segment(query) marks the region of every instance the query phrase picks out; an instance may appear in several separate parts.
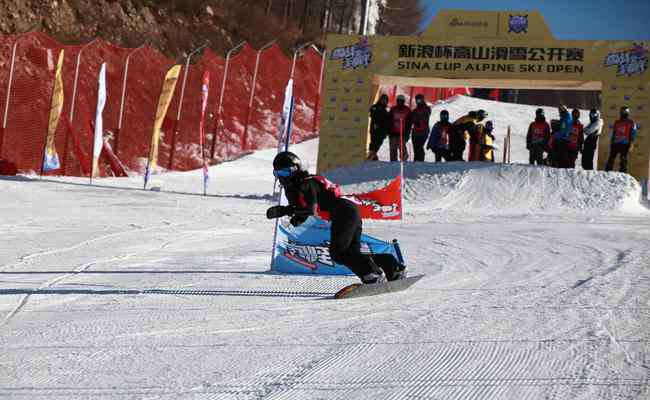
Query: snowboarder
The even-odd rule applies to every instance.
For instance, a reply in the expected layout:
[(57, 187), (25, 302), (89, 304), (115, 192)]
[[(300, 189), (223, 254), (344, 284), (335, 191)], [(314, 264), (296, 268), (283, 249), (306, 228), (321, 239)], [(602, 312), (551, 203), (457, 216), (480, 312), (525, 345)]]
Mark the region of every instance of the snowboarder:
[(416, 107), (411, 114), (413, 147), (414, 151), (414, 161), (424, 161), (425, 157), (425, 152), (424, 147), (430, 131), (429, 122), (432, 110), (427, 104), (423, 95), (418, 93), (415, 97)]
[(453, 127), (449, 120), (449, 112), (443, 109), (440, 113), (440, 120), (435, 123), (427, 144), (427, 148), (434, 152), (436, 162), (441, 162), (442, 160), (449, 161), (451, 160), (450, 153), (450, 144)]
[(614, 123), (611, 137), (610, 154), (605, 169), (607, 171), (612, 171), (616, 157), (620, 154), (620, 172), (627, 172), (627, 163), (628, 153), (634, 142), (636, 137), (637, 131), (635, 123), (630, 117), (630, 110), (626, 105), (620, 108), (620, 118)]
[(597, 142), (602, 130), (603, 125), (603, 121), (600, 117), (600, 112), (595, 108), (590, 110), (589, 119), (590, 117), (590, 122), (584, 129), (584, 133), (586, 137), (584, 141), (582, 155), (582, 166), (584, 170), (593, 170), (593, 162), (595, 153), (597, 146)]
[(371, 142), (369, 148), (368, 160), (379, 160), (377, 155), (385, 139), (389, 132), (391, 125), (390, 115), (387, 109), (389, 99), (386, 94), (382, 94), (379, 99), (370, 109), (370, 130)]
[(331, 223), (331, 237), (329, 246), (330, 256), (333, 261), (346, 266), (361, 279), (364, 284), (381, 283), (391, 280), (403, 279), (406, 275), (406, 267), (390, 254), (377, 254), (371, 255), (361, 253), (362, 222), (359, 211), (355, 202), (342, 196), (339, 187), (321, 176), (310, 174), (302, 168), (302, 164), (299, 158), (293, 153), (287, 151), (278, 153), (273, 161), (274, 175), (283, 187), (289, 206), (274, 206), (269, 208), (266, 214), (268, 219), (289, 216), (291, 225), (298, 226), (305, 222), (309, 216), (317, 215), (317, 210), (329, 212)]
[(572, 112), (572, 117), (573, 121), (571, 130), (567, 142), (568, 158), (567, 168), (575, 168), (575, 163), (577, 159), (579, 153), (582, 151), (584, 131), (584, 127), (580, 121), (580, 110), (576, 108)]
[(543, 108), (537, 108), (535, 115), (535, 119), (529, 126), (526, 141), (529, 152), (529, 164), (544, 165), (544, 151), (548, 150), (549, 142), (551, 135), (551, 129), (545, 118), (545, 114)]
[(408, 159), (408, 153), (406, 148), (406, 144), (409, 139), (409, 134), (411, 126), (411, 111), (409, 107), (405, 105), (405, 97), (402, 95), (398, 95), (396, 100), (397, 104), (391, 108), (390, 112), (391, 128), (389, 135), (390, 157), (390, 161), (397, 161), (397, 154), (400, 147), (401, 158), (402, 162)]
[(573, 123), (572, 117), (565, 105), (560, 105), (558, 108), (560, 118), (557, 132), (553, 136), (553, 159), (557, 167), (562, 168), (568, 168), (569, 164), (568, 143)]

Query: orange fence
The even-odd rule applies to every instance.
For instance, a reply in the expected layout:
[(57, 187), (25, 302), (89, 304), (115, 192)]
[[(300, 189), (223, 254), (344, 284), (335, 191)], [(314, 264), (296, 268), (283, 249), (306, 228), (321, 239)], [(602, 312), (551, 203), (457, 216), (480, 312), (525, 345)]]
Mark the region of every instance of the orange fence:
[[(211, 71), (208, 110), (206, 117), (207, 142), (206, 153), (215, 162), (232, 159), (250, 150), (275, 146), (285, 86), (293, 69), (296, 108), (294, 120), (293, 141), (298, 142), (318, 135), (318, 108), (322, 76), (322, 56), (313, 45), (294, 55), (296, 60), (286, 57), (275, 43), (259, 51), (244, 43), (227, 61), (206, 49), (200, 57), (170, 60), (154, 49), (146, 47), (134, 49), (121, 48), (99, 39), (82, 46), (65, 46), (41, 33), (33, 33), (0, 37), (0, 158), (14, 162), (20, 172), (40, 171), (57, 58), (60, 49), (66, 50), (63, 71), (65, 102), (55, 139), (56, 146), (62, 165), (57, 174), (87, 176), (90, 169), (93, 127), (97, 97), (97, 76), (102, 63), (107, 62), (107, 99), (104, 111), (104, 136), (127, 170), (139, 174), (144, 172), (158, 98), (166, 71), (176, 63), (184, 65), (162, 129), (159, 164), (163, 168), (177, 170), (197, 169), (202, 166), (199, 142), (199, 124), (201, 100), (201, 78), (205, 70)], [(105, 176), (112, 173), (107, 160), (101, 160), (101, 174)]]

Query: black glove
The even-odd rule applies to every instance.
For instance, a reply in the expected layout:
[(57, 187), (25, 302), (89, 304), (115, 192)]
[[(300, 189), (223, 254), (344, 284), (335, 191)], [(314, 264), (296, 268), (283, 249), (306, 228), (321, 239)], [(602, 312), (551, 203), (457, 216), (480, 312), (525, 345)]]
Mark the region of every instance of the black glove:
[(295, 227), (296, 227), (302, 224), (307, 220), (308, 216), (297, 215), (293, 215), (290, 220), (290, 224)]
[(293, 213), (293, 207), (289, 206), (285, 206), (277, 205), (269, 208), (266, 212), (266, 217), (269, 219), (273, 219), (280, 218), (285, 216), (290, 215)]

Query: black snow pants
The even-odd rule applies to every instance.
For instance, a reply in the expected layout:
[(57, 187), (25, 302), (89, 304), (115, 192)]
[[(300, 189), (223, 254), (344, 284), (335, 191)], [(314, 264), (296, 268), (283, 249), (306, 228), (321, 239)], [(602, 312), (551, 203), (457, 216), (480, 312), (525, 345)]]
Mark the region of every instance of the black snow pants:
[(331, 213), (331, 237), (329, 249), (331, 258), (334, 262), (345, 265), (356, 275), (360, 278), (372, 272), (377, 272), (382, 269), (389, 280), (392, 277), (395, 270), (399, 264), (395, 258), (389, 254), (373, 255), (361, 253), (361, 244), (362, 222), (358, 208), (354, 203), (346, 199), (340, 198)]
[(414, 152), (414, 161), (425, 161), (425, 151), (424, 147), (429, 134), (425, 133), (412, 133), (412, 137)]
[(444, 161), (451, 161), (451, 158), (449, 149), (440, 148), (436, 148), (434, 151), (435, 157), (435, 162), (441, 162), (444, 158)]
[(610, 171), (613, 169), (616, 157), (620, 154), (620, 172), (627, 172), (627, 167), (628, 155), (630, 144), (618, 143), (612, 145), (610, 149), (610, 154), (604, 171)]
[(535, 162), (538, 165), (545, 165), (543, 160), (544, 146), (543, 144), (531, 144), (529, 150), (529, 164), (534, 166)]
[(598, 136), (594, 135), (589, 135), (585, 140), (583, 147), (582, 158), (582, 166), (584, 170), (594, 170), (593, 163), (594, 157), (597, 146)]

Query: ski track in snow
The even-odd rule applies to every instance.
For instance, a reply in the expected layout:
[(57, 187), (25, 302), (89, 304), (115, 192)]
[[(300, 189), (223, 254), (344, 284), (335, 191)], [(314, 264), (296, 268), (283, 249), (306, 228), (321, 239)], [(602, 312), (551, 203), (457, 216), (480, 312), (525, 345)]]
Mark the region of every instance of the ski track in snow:
[[(0, 191), (10, 194), (1, 206), (3, 240), (0, 247), (0, 371), (0, 394), (11, 399), (393, 399), (645, 399), (650, 397), (650, 213), (638, 203), (639, 186), (622, 174), (480, 164), (406, 165), (405, 220), (397, 222), (364, 221), (366, 232), (385, 239), (399, 238), (412, 272), (427, 275), (406, 292), (339, 301), (329, 298), (341, 287), (354, 281), (351, 277), (285, 276), (268, 272), (273, 224), (264, 218), (273, 181), (269, 171), (272, 149), (211, 168), (211, 198), (187, 194), (200, 192), (201, 172), (171, 173), (154, 178), (165, 184), (161, 193), (139, 191), (140, 178), (97, 180), (102, 187), (91, 187), (74, 178), (54, 178), (47, 181), (0, 180)], [(398, 167), (384, 162), (330, 172), (348, 193), (381, 186), (394, 177)], [(470, 109), (485, 108), (495, 116), (492, 103), (460, 98), (446, 106)], [(317, 140), (293, 148), (315, 166)], [(521, 140), (515, 128), (513, 143)]]

